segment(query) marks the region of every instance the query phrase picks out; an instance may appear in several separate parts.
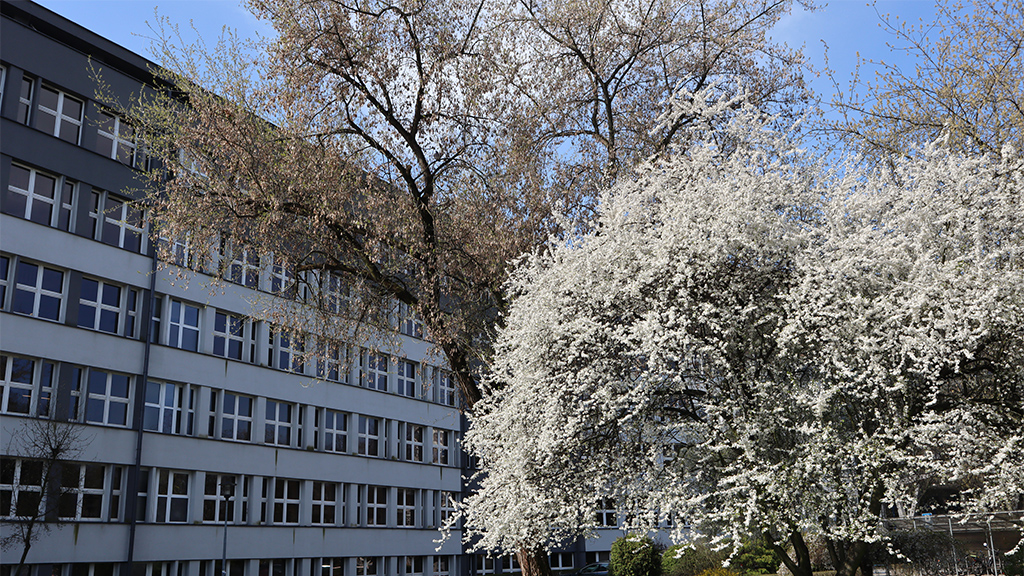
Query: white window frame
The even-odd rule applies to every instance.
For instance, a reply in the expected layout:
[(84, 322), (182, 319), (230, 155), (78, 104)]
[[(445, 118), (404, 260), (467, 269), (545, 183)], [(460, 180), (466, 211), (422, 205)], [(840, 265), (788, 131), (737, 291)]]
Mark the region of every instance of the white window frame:
[[(57, 106), (56, 110), (46, 107), (41, 101), (41, 97), (37, 94), (35, 99), (37, 103), (35, 112), (46, 114), (53, 117), (54, 123), (54, 129), (49, 134), (76, 145), (80, 144), (82, 132), (82, 124), (85, 108), (85, 100), (72, 96), (61, 90), (44, 83), (40, 85), (40, 90), (48, 90), (57, 93)], [(66, 100), (77, 102), (81, 108), (78, 118), (66, 114)], [(62, 136), (63, 128), (65, 121), (75, 128), (75, 137), (73, 141)], [(32, 124), (39, 129), (39, 119), (38, 114)]]
[(432, 463), (445, 466), (451, 464), (451, 448), (452, 432), (444, 429), (434, 428), (432, 434)]
[(348, 347), (343, 343), (335, 341), (328, 341), (323, 347), (323, 352), (318, 363), (318, 376), (328, 381), (348, 384), (349, 375), (348, 352)]
[(438, 396), (437, 400), (440, 404), (454, 407), (456, 404), (456, 390), (454, 382), (454, 375), (448, 371), (440, 369), (434, 369), (437, 386), (436, 387)]
[[(93, 220), (93, 236), (95, 240), (137, 253), (144, 254), (148, 248), (148, 211), (143, 208), (136, 206), (134, 201), (113, 194), (99, 189), (92, 189), (92, 205), (89, 215)], [(134, 247), (126, 246), (126, 238), (133, 234), (137, 235), (139, 240), (137, 251)], [(108, 236), (107, 229), (109, 225), (111, 232), (116, 231), (116, 239)], [(138, 224), (129, 220), (129, 215), (134, 220), (137, 214)]]
[[(62, 322), (64, 318), (65, 308), (64, 295), (67, 289), (67, 282), (68, 274), (61, 270), (27, 260), (15, 259), (14, 278), (10, 309), (13, 312), (51, 321)], [(14, 309), (14, 304), (19, 292), (27, 293), (32, 295), (32, 312), (19, 311)], [(44, 298), (57, 300), (57, 319), (40, 315), (40, 304)], [(46, 280), (45, 275), (47, 271), (59, 274), (60, 292), (43, 287)], [(21, 276), (21, 268), (23, 265), (36, 267), (34, 284), (23, 284)]]
[[(226, 514), (228, 523), (237, 524), (245, 524), (247, 519), (248, 484), (246, 476), (241, 475), (206, 473), (204, 482), (203, 499), (203, 507), (202, 522), (220, 524), (224, 522)], [(234, 489), (230, 501), (225, 500), (224, 495), (223, 482), (225, 478), (234, 478)], [(240, 510), (241, 516), (240, 520), (236, 522), (236, 510)]]
[(417, 364), (409, 360), (400, 357), (396, 362), (396, 389), (397, 394), (410, 397), (417, 397), (417, 380), (416, 376), (417, 368)]
[[(256, 398), (228, 391), (223, 391), (218, 395), (217, 409), (216, 434), (219, 439), (242, 442), (251, 442), (253, 431), (253, 415), (256, 404)], [(239, 422), (244, 422), (248, 424), (248, 438), (239, 438)], [(232, 433), (230, 437), (224, 435), (224, 425), (227, 420), (231, 420), (231, 429)], [(248, 402), (248, 414), (240, 414), (239, 409), (243, 404), (242, 399)], [(228, 413), (226, 407), (230, 401), (232, 412)]]
[(418, 526), (417, 517), (417, 494), (418, 490), (409, 488), (396, 488), (396, 526), (408, 528)]
[[(36, 88), (35, 78), (25, 73), (22, 77), (22, 82), (19, 88), (19, 103), (18, 114), (16, 118), (18, 123), (26, 125), (31, 125), (33, 115), (32, 108), (33, 98), (35, 94)], [(26, 86), (28, 87), (28, 96), (24, 95)]]
[[(40, 512), (46, 509), (45, 497), (42, 489), (47, 471), (43, 462), (39, 460), (30, 460), (5, 456), (0, 459), (14, 468), (11, 483), (0, 483), (0, 491), (9, 493), (10, 508), (6, 510), (0, 510), (0, 518), (12, 519), (21, 518), (31, 518), (39, 516)], [(35, 494), (39, 496), (28, 496), (37, 499), (31, 514), (18, 514), (18, 501), (27, 494)], [(26, 462), (31, 462), (33, 466), (39, 466), (39, 484), (24, 482), (24, 469)]]
[(271, 329), (268, 338), (268, 360), (267, 365), (276, 369), (299, 374), (304, 374), (305, 337), (284, 331)]
[(418, 314), (407, 304), (403, 302), (398, 302), (396, 313), (398, 321), (398, 330), (401, 334), (422, 340), (424, 333), (424, 325)]
[(355, 562), (356, 566), (356, 576), (378, 576), (380, 569), (380, 559), (376, 557), (357, 557)]
[(230, 248), (230, 259), (225, 274), (225, 279), (232, 283), (245, 287), (257, 290), (260, 288), (260, 279), (262, 270), (260, 254), (250, 248), (234, 246)]
[(365, 350), (360, 358), (361, 362), (361, 382), (364, 387), (381, 391), (388, 392), (389, 357), (385, 354), (368, 350)]
[[(169, 302), (166, 321), (167, 337), (166, 341), (168, 346), (191, 351), (200, 351), (202, 344), (202, 307), (180, 300), (172, 298)], [(184, 346), (184, 337), (190, 333), (195, 335), (195, 348)], [(188, 309), (194, 310), (195, 314), (194, 323), (188, 322)]]
[(194, 431), (195, 405), (198, 395), (194, 387), (187, 385), (153, 380), (149, 380), (146, 385), (144, 423), (144, 430), (152, 432), (192, 436)]
[[(156, 514), (155, 523), (187, 523), (189, 519), (189, 488), (191, 483), (190, 472), (164, 469), (158, 469), (157, 474)], [(178, 507), (184, 506), (183, 514)]]
[(450, 576), (451, 572), (451, 556), (443, 556), (435, 555), (433, 558), (433, 576)]
[(273, 521), (274, 525), (299, 525), (302, 490), (301, 481), (294, 479), (274, 478)]
[(367, 485), (365, 488), (366, 494), (365, 503), (365, 512), (366, 526), (387, 526), (387, 503), (389, 488), (383, 486)]
[[(112, 283), (108, 281), (87, 277), (83, 277), (79, 292), (78, 326), (87, 329), (131, 337), (135, 337), (137, 330), (138, 305), (140, 291), (133, 287)], [(105, 330), (101, 327), (104, 312), (115, 315), (115, 330)], [(96, 300), (86, 299), (84, 287), (86, 282), (96, 283)], [(109, 288), (118, 290), (117, 303), (112, 305), (107, 301), (105, 292)], [(86, 307), (93, 309), (91, 315), (86, 313)]]
[(553, 552), (549, 554), (549, 565), (552, 570), (570, 570), (574, 569), (574, 554), (571, 552)]
[[(56, 507), (58, 518), (62, 520), (85, 521), (109, 521), (112, 492), (111, 480), (113, 475), (112, 466), (93, 463), (72, 463), (66, 462), (61, 464), (61, 471), (60, 480), (61, 486), (58, 506)], [(87, 500), (98, 500), (98, 514), (88, 516), (84, 515)], [(74, 511), (69, 514), (65, 513), (64, 506), (68, 498), (74, 498)], [(74, 485), (65, 483), (73, 477)], [(95, 484), (97, 471), (99, 476), (99, 484)]]
[[(74, 232), (75, 201), (77, 197), (78, 187), (77, 182), (60, 175), (36, 169), (13, 161), (10, 170), (22, 170), (28, 172), (28, 178), (27, 189), (19, 187), (14, 183), (13, 174), (10, 174), (7, 184), (7, 193), (24, 197), (25, 210), (14, 215), (37, 223), (67, 231)], [(37, 193), (36, 186), (41, 176), (53, 181), (52, 198)], [(44, 219), (36, 217), (34, 213), (36, 206), (41, 203), (47, 205), (50, 211), (49, 218)]]
[[(50, 362), (26, 357), (4, 354), (0, 354), (0, 414), (14, 414), (26, 416), (33, 415), (41, 417), (49, 417), (54, 407), (54, 394), (56, 378), (56, 365)], [(12, 398), (14, 394), (28, 395), (28, 402), (25, 406), (26, 411), (12, 410)], [(13, 379), (22, 372), (15, 374), (15, 365), (26, 362), (31, 364), (28, 368), (28, 374), (29, 382)], [(20, 407), (20, 402), (13, 405)]]
[(279, 258), (273, 254), (269, 259), (271, 263), (267, 267), (269, 277), (267, 291), (284, 298), (293, 299), (297, 291), (297, 287), (294, 274), (293, 269), (287, 259)]
[[(381, 432), (383, 425), (382, 419), (362, 415), (357, 416), (358, 424), (356, 453), (363, 456), (380, 457), (380, 450), (383, 438)], [(371, 432), (372, 428), (376, 428), (376, 433)], [(371, 451), (371, 445), (375, 447)]]
[(343, 453), (347, 453), (348, 447), (348, 440), (347, 425), (349, 417), (348, 413), (343, 412), (330, 409), (323, 409), (323, 421), (324, 451), (328, 452)]
[[(88, 370), (84, 411), (84, 422), (90, 423), (121, 427), (130, 427), (132, 423), (132, 398), (134, 380), (133, 376), (117, 372), (91, 368)], [(112, 418), (112, 407), (122, 406), (125, 423), (116, 422)], [(115, 380), (123, 380), (125, 384), (125, 397), (115, 394)], [(96, 419), (89, 413), (96, 403), (102, 404), (102, 419)], [(99, 389), (102, 384), (102, 390)]]
[(318, 526), (332, 526), (337, 525), (339, 520), (338, 511), (338, 496), (344, 492), (343, 485), (335, 482), (313, 481), (311, 499), (311, 524)]
[(446, 491), (439, 491), (439, 502), (438, 509), (440, 526), (444, 526), (449, 519), (455, 516), (457, 508), (458, 494), (454, 492)]
[[(249, 318), (223, 310), (217, 310), (214, 315), (213, 340), (213, 346), (212, 351), (214, 355), (226, 358), (242, 361), (247, 361), (251, 351), (246, 349), (252, 345), (253, 323)], [(232, 343), (237, 343), (239, 352), (237, 357), (230, 353)], [(222, 330), (219, 326), (222, 316), (224, 325)], [(222, 345), (222, 350), (218, 351), (218, 345)]]
[[(128, 166), (142, 170), (148, 168), (144, 148), (137, 141), (137, 135), (131, 126), (126, 125), (122, 117), (101, 109), (99, 113), (101, 117), (97, 130), (97, 145), (96, 152)], [(109, 141), (110, 149), (109, 153), (100, 149), (99, 137)], [(127, 151), (127, 162), (121, 153), (122, 149)], [(110, 130), (106, 129), (110, 125)]]
[(425, 426), (408, 423), (402, 423), (403, 432), (401, 438), (403, 444), (402, 449), (402, 455), (404, 460), (414, 462), (423, 462), (425, 429)]
[(268, 398), (265, 402), (264, 439), (264, 444), (288, 447), (293, 446), (296, 436), (293, 432), (297, 409), (294, 404)]

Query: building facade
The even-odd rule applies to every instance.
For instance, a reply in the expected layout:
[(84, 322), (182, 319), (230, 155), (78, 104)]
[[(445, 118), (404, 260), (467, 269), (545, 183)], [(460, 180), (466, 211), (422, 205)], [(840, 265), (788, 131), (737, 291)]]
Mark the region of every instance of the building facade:
[[(34, 574), (64, 576), (170, 576), (212, 576), (223, 573), (222, 556), (232, 576), (443, 576), (516, 571), (512, 561), (464, 555), (458, 531), (440, 545), (438, 532), (464, 488), (467, 459), (458, 448), (464, 425), (452, 380), (413, 318), (394, 319), (402, 352), (388, 355), (353, 345), (340, 352), (352, 360), (303, 359), (300, 341), (250, 317), (254, 298), (273, 298), (285, 279), (280, 270), (240, 253), (225, 255), (223, 284), (211, 290), (211, 278), (195, 272), (186, 284), (175, 267), (159, 265), (144, 211), (131, 203), (146, 152), (119, 118), (95, 100), (97, 71), (114, 92), (126, 97), (153, 88), (152, 63), (31, 2), (3, 2), (0, 35), (0, 382), (3, 458), (0, 473), (0, 516), (4, 537), (14, 541), (2, 553), (3, 576), (10, 574), (25, 545), (16, 539), (30, 508), (39, 503), (53, 529), (39, 534), (26, 556)], [(45, 430), (40, 421), (57, 427), (76, 422), (76, 451), (45, 480), (44, 459), (28, 445)], [(613, 534), (552, 555), (553, 568), (569, 571), (606, 557)]]

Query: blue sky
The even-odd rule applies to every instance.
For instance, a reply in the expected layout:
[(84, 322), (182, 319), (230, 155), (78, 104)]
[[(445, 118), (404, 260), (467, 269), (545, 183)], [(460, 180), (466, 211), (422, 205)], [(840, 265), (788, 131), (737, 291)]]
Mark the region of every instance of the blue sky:
[[(845, 88), (856, 63), (858, 53), (864, 58), (899, 63), (902, 56), (897, 52), (891, 52), (885, 43), (894, 39), (880, 27), (879, 14), (886, 14), (913, 22), (923, 19), (926, 23), (934, 17), (935, 7), (932, 0), (879, 0), (873, 4), (861, 0), (833, 0), (814, 13), (796, 9), (779, 24), (774, 32), (774, 37), (791, 45), (804, 45), (806, 55), (812, 64), (819, 68), (824, 64), (824, 43), (828, 45), (829, 63), (835, 71), (835, 76)], [(234, 0), (37, 0), (40, 4), (69, 19), (144, 56), (150, 57), (147, 22), (154, 22), (154, 8), (184, 28), (191, 22), (203, 37), (212, 40), (218, 36), (224, 26), (235, 28), (244, 36), (256, 33), (268, 34), (272, 29), (258, 21)], [(827, 79), (812, 79), (812, 85), (826, 101), (832, 95), (832, 85)]]

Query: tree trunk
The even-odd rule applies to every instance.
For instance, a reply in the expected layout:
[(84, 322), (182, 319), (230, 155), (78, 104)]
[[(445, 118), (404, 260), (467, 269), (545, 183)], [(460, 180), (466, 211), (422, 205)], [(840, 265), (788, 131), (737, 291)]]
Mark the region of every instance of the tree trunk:
[(776, 543), (769, 533), (765, 535), (765, 539), (769, 544), (776, 556), (787, 568), (794, 576), (813, 576), (809, 553), (808, 549), (800, 531), (794, 530), (790, 537), (790, 541), (793, 545), (793, 553), (796, 558), (791, 558), (787, 551)]
[[(28, 576), (28, 568), (25, 563), (32, 543), (31, 541), (31, 537), (27, 537), (24, 543), (24, 548), (15, 572), (15, 576)], [(31, 534), (30, 530), (29, 534)]]
[(517, 553), (517, 557), (522, 571), (522, 576), (552, 576), (547, 555), (543, 549), (537, 548), (532, 549), (520, 548)]

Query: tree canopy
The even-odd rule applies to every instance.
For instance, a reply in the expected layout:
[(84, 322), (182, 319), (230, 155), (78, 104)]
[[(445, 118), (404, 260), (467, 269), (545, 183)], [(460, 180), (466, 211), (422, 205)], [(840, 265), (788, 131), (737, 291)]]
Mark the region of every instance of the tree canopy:
[[(799, 150), (789, 135), (771, 129), (772, 119), (742, 100), (720, 100), (702, 112), (707, 117), (735, 116), (725, 127), (640, 168), (636, 177), (604, 192), (590, 233), (551, 243), (520, 264), (507, 288), (514, 299), (497, 340), (488, 396), (475, 410), (465, 445), (483, 461), (479, 491), (468, 498), (464, 510), (467, 533), (488, 548), (549, 544), (592, 533), (598, 513), (612, 501), (627, 529), (669, 527), (677, 541), (702, 533), (721, 545), (738, 547), (745, 537), (765, 537), (794, 574), (811, 575), (805, 536), (822, 535), (841, 576), (854, 574), (879, 534), (878, 518), (885, 508), (916, 512), (919, 486), (930, 481), (963, 488), (963, 507), (1004, 508), (1017, 506), (1024, 487), (1024, 215), (1024, 166), (1018, 156), (962, 155), (934, 144), (895, 162), (895, 172), (846, 166), (832, 171)], [(706, 94), (683, 94), (674, 101), (688, 115)]]
[[(455, 374), (468, 405), (480, 397), (476, 379), (488, 355), (492, 324), (507, 304), (502, 288), (509, 262), (588, 213), (600, 188), (616, 180), (618, 171), (683, 139), (690, 119), (681, 116), (654, 135), (646, 131), (679, 84), (698, 88), (715, 82), (724, 92), (743, 79), (765, 105), (790, 114), (804, 101), (800, 54), (769, 42), (765, 34), (792, 2), (637, 0), (590, 2), (381, 1), (251, 0), (248, 8), (274, 26), (276, 37), (248, 42), (228, 35), (216, 46), (180, 46), (174, 25), (157, 27), (160, 75), (172, 89), (119, 106), (161, 162), (150, 182), (155, 227), (168, 241), (166, 258), (220, 275), (233, 257), (291, 270), (292, 293), (305, 295), (306, 313), (286, 305), (276, 319), (284, 324), (302, 317), (300, 329), (333, 338), (351, 338), (353, 328), (392, 318), (395, 301), (419, 315)], [(349, 314), (338, 314), (339, 297), (349, 304)], [(322, 312), (313, 323), (308, 309)]]

